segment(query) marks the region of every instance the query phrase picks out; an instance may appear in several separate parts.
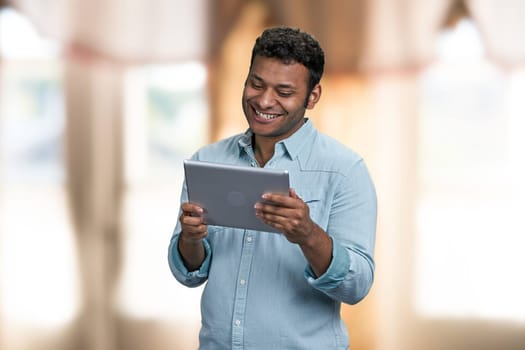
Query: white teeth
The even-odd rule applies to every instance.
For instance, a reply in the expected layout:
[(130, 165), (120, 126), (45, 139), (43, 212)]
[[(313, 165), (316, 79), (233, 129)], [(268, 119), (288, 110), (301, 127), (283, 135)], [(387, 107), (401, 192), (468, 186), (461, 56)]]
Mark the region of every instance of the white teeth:
[(267, 120), (275, 119), (275, 118), (279, 117), (279, 115), (269, 114), (267, 114), (257, 111), (256, 112), (258, 116), (263, 118)]

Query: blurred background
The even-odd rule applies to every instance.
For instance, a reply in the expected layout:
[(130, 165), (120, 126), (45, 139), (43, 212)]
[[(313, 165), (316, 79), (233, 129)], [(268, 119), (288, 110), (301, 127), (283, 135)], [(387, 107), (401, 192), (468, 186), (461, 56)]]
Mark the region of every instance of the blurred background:
[(327, 63), (321, 102), (308, 114), (318, 128), (354, 149), (365, 157), (376, 185), (379, 201), (375, 283), (369, 296), (357, 306), (344, 305), (342, 313), (351, 335), (352, 350), (476, 349), (525, 349), (525, 225), (523, 219), (525, 212), (525, 2), (518, 0), (301, 0), (90, 0), (0, 0), (0, 350), (82, 350), (197, 349), (200, 319), (199, 304), (201, 290), (182, 287), (172, 277), (167, 264), (167, 248), (178, 214), (183, 159), (190, 156), (199, 146), (246, 129), (240, 102), (253, 42), (265, 27), (282, 24), (298, 27), (313, 34), (325, 48)]

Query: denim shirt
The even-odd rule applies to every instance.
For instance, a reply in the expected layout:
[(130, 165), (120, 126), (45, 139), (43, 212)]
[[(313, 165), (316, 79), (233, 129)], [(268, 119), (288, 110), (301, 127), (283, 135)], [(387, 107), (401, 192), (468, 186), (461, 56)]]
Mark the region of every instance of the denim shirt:
[[(310, 120), (305, 119), (305, 124), (290, 137), (277, 143), (273, 157), (266, 163), (265, 168), (288, 169), (290, 177), (290, 185), (309, 207), (311, 217), (333, 240), (332, 259), (327, 271), (317, 279), (299, 247), (280, 234), (214, 226), (208, 226), (208, 237), (203, 240), (206, 252), (205, 260), (199, 270), (189, 272), (186, 268), (177, 248), (181, 222), (176, 225), (169, 247), (168, 260), (172, 273), (179, 282), (192, 288), (206, 282), (201, 301), (201, 313), (202, 325), (199, 336), (201, 349), (349, 349), (349, 339), (345, 325), (340, 316), (341, 302), (355, 304), (365, 297), (373, 283), (374, 265), (373, 254), (375, 239), (377, 208), (375, 189), (363, 160), (360, 156), (340, 143), (316, 130)], [(204, 147), (194, 154), (192, 159), (258, 167), (251, 144), (252, 134), (249, 130), (243, 133)], [(187, 201), (186, 187), (183, 183), (181, 203)]]

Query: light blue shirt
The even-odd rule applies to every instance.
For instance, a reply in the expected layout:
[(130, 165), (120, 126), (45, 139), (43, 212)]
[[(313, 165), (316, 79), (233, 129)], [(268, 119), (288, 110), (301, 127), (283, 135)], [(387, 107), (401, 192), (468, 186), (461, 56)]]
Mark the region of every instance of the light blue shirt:
[[(194, 287), (206, 282), (201, 301), (201, 314), (200, 349), (212, 350), (229, 349), (349, 349), (349, 339), (345, 325), (340, 316), (341, 302), (355, 304), (365, 297), (373, 283), (374, 267), (373, 253), (375, 241), (377, 206), (374, 186), (362, 158), (342, 144), (316, 130), (307, 118), (305, 124), (290, 137), (275, 144), (274, 156), (264, 167), (289, 170), (291, 186), (309, 206), (311, 218), (331, 236), (333, 242), (332, 261), (324, 274), (316, 278), (298, 245), (291, 243), (281, 234), (213, 226), (208, 226), (208, 237), (203, 241), (207, 256), (199, 269), (191, 272), (186, 269), (177, 248), (180, 226), (178, 221), (169, 247), (169, 265), (176, 279), (185, 286)], [(251, 144), (253, 134), (249, 131), (201, 148), (191, 159), (258, 167)], [(188, 201), (185, 183), (181, 195), (181, 203)]]

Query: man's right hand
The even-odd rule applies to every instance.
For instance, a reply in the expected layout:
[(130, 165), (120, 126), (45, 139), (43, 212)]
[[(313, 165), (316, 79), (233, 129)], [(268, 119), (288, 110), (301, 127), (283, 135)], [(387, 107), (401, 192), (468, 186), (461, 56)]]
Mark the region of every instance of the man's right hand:
[(193, 203), (187, 202), (181, 205), (182, 213), (179, 219), (181, 225), (182, 231), (179, 238), (178, 248), (188, 270), (191, 271), (197, 270), (201, 265), (205, 258), (205, 250), (202, 241), (208, 235), (207, 226), (204, 221), (204, 209)]
[(205, 224), (203, 215), (204, 209), (193, 203), (187, 202), (182, 204), (182, 213), (179, 219), (181, 224), (182, 231), (181, 238), (189, 243), (192, 242), (196, 243), (200, 241), (207, 236), (207, 225)]

